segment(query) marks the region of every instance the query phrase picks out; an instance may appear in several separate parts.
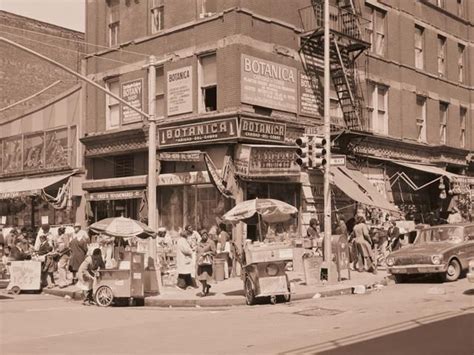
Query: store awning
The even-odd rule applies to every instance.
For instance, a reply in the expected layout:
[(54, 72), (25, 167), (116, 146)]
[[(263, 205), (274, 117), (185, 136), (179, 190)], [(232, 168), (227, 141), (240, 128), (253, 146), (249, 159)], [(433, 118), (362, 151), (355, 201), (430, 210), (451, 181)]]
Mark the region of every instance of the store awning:
[(446, 177), (453, 182), (457, 183), (474, 185), (474, 178), (468, 176), (456, 174), (449, 172), (439, 167), (428, 165), (419, 164), (404, 162), (397, 161), (393, 161), (393, 163), (412, 169), (437, 175)]
[(26, 177), (22, 179), (13, 180), (5, 181), (0, 181), (0, 199), (10, 199), (25, 196), (33, 196), (41, 194), (41, 191), (46, 188), (68, 178), (75, 173), (73, 172), (67, 174), (39, 177)]
[(335, 167), (331, 169), (331, 173), (333, 180), (330, 182), (336, 186), (349, 197), (355, 201), (366, 205), (375, 207), (386, 210), (394, 211), (398, 211), (398, 208), (394, 205), (386, 200), (367, 179), (362, 173), (342, 167)]

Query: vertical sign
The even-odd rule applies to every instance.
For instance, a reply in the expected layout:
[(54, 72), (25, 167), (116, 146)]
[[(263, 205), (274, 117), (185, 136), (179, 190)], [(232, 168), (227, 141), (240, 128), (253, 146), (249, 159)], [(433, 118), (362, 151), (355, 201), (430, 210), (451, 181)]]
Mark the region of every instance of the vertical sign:
[(305, 115), (318, 116), (320, 115), (319, 110), (320, 103), (316, 94), (315, 95), (315, 90), (319, 90), (318, 79), (316, 76), (314, 76), (312, 82), (310, 77), (304, 73), (300, 72), (300, 113)]
[(168, 116), (191, 112), (192, 112), (192, 66), (185, 67), (170, 71), (167, 72), (167, 110)]
[[(143, 79), (134, 80), (122, 83), (121, 88), (121, 96), (123, 100), (124, 100), (137, 109), (142, 110), (143, 104)], [(125, 124), (140, 121), (142, 118), (140, 114), (132, 109), (125, 105), (121, 105), (122, 119), (122, 124)]]

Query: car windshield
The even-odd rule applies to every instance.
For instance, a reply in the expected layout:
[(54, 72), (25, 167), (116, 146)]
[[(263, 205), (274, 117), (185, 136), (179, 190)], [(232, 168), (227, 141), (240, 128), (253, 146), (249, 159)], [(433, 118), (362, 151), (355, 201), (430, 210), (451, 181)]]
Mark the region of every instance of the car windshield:
[(416, 239), (415, 244), (431, 243), (444, 242), (458, 243), (462, 242), (463, 238), (463, 227), (440, 227), (438, 228), (433, 228), (422, 230), (419, 235)]

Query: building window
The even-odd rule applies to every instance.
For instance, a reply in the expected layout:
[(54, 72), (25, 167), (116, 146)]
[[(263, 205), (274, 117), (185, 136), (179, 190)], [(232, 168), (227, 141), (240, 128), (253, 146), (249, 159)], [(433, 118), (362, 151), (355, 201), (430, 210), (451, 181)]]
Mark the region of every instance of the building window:
[(370, 130), (374, 133), (385, 135), (389, 134), (388, 133), (388, 87), (382, 85), (369, 82), (368, 87), (369, 93), (368, 97), (369, 107), (368, 106), (370, 120), (369, 124)]
[(424, 67), (424, 55), (423, 51), (424, 43), (424, 30), (423, 28), (419, 26), (415, 26), (415, 37), (414, 41), (415, 59), (415, 67), (419, 69), (423, 69)]
[[(120, 123), (120, 106), (119, 101), (109, 95), (106, 95), (106, 129), (111, 129), (119, 127)], [(120, 97), (119, 89), (120, 85), (118, 80), (107, 81), (106, 85), (107, 89), (112, 93)]]
[(122, 177), (133, 176), (134, 174), (134, 156), (132, 155), (126, 155), (124, 156), (118, 156), (114, 157), (114, 177)]
[(217, 12), (217, 0), (197, 0), (199, 16), (201, 18), (211, 16)]
[(164, 72), (163, 67), (157, 67), (156, 70), (156, 95), (155, 97), (156, 101), (155, 102), (156, 108), (155, 117), (160, 118), (164, 117), (164, 102), (165, 104), (164, 95)]
[(448, 106), (449, 104), (444, 102), (440, 102), (439, 106), (440, 118), (440, 144), (446, 145), (447, 141), (447, 134), (446, 129), (447, 131), (447, 126)]
[(201, 96), (200, 101), (199, 112), (211, 112), (217, 110), (217, 81), (216, 58), (215, 54), (200, 56), (199, 61), (200, 95)]
[(439, 76), (445, 76), (446, 74), (446, 37), (439, 35), (438, 36), (438, 72)]
[(457, 15), (462, 18), (463, 16), (464, 18), (464, 4), (463, 0), (457, 0)]
[(108, 0), (108, 12), (109, 10), (108, 19), (108, 40), (109, 46), (116, 46), (119, 42), (119, 30), (120, 26), (119, 15), (119, 10), (120, 0)]
[(465, 46), (461, 44), (458, 44), (458, 79), (461, 84), (464, 80), (464, 58)]
[(416, 98), (416, 105), (417, 105), (416, 109), (416, 114), (417, 136), (417, 140), (420, 142), (426, 142), (427, 140), (426, 129), (426, 98), (423, 96), (417, 95)]
[(465, 148), (466, 146), (466, 124), (467, 118), (466, 120), (467, 114), (467, 108), (465, 107), (460, 107), (460, 146), (461, 148)]
[(367, 29), (367, 32), (371, 46), (371, 51), (379, 55), (384, 55), (385, 49), (385, 19), (386, 15), (385, 11), (379, 9), (368, 5), (369, 21)]
[(151, 3), (151, 30), (152, 34), (156, 33), (164, 29), (164, 6), (163, 1), (165, 0), (152, 0)]

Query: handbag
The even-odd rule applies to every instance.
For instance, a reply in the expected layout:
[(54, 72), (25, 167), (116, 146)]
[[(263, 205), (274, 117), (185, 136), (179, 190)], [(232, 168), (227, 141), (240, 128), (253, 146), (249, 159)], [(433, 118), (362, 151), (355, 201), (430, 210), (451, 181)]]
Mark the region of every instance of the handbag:
[(208, 265), (212, 265), (213, 263), (213, 259), (212, 255), (208, 254), (204, 255), (202, 255), (199, 257), (198, 264), (200, 266)]

